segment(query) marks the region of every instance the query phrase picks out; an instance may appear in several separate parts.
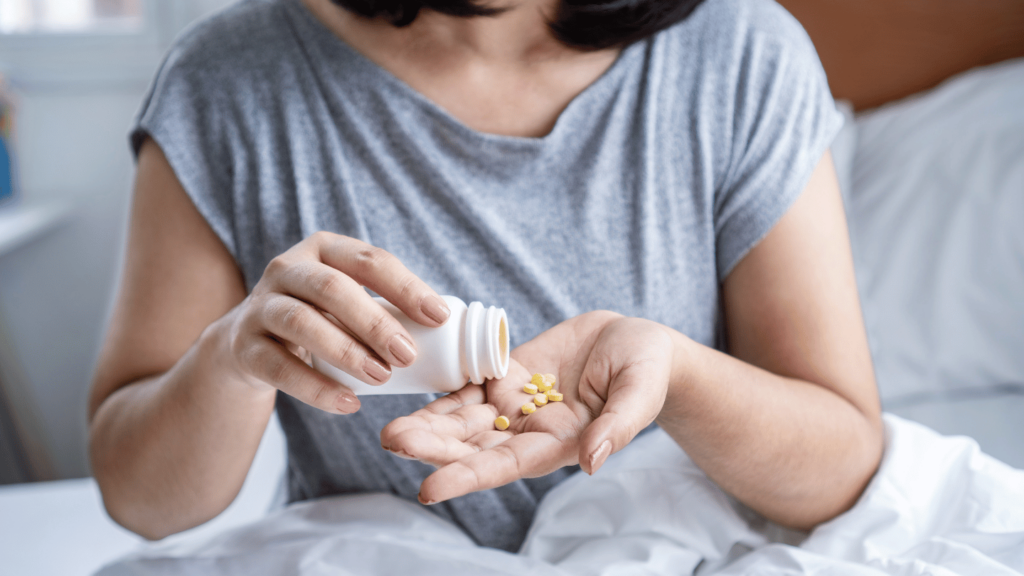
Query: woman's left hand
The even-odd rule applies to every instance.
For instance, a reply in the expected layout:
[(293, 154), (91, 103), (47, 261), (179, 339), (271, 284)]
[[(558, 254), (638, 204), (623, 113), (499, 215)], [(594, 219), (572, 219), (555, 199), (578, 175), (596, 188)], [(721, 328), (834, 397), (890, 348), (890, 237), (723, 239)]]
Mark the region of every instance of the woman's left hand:
[[(561, 323), (514, 350), (506, 378), (486, 382), (483, 386), (469, 385), (385, 426), (381, 434), (382, 447), (399, 456), (424, 461), (440, 468), (423, 481), (418, 499), (428, 504), (503, 485), (521, 478), (537, 477), (578, 462), (588, 474), (596, 471), (610, 454), (621, 449), (658, 416), (665, 401), (673, 358), (672, 340), (665, 329), (653, 322), (606, 312), (589, 312)], [(551, 373), (557, 376), (556, 388), (565, 396), (563, 402), (550, 402), (529, 415), (522, 414), (521, 405), (532, 402), (533, 396), (522, 390), (533, 373)], [(498, 431), (493, 423), (500, 414), (509, 417), (510, 425), (506, 431)]]

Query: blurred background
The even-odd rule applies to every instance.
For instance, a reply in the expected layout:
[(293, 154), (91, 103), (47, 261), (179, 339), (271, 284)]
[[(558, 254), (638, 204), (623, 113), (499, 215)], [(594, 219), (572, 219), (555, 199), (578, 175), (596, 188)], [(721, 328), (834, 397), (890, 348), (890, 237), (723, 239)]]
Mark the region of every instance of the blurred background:
[(0, 0), (0, 73), (3, 77), (0, 129), (11, 161), (6, 168), (0, 151), (0, 185), (0, 484), (87, 476), (85, 405), (89, 382), (113, 294), (123, 242), (133, 168), (126, 132), (160, 60), (175, 36), (191, 22), (226, 6), (232, 0)]

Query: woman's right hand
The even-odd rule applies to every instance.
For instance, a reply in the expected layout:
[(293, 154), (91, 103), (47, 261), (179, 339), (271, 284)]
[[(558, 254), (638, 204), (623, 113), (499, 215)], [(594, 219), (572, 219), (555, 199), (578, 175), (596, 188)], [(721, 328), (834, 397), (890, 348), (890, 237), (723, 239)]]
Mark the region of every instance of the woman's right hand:
[[(241, 489), (275, 405), (277, 389), (333, 414), (355, 412), (360, 405), (349, 390), (311, 368), (300, 359), (311, 353), (368, 382), (388, 379), (388, 365), (406, 365), (412, 356), (395, 336), (408, 336), (402, 326), (367, 295), (364, 286), (375, 291), (417, 321), (432, 327), (445, 322), (447, 312), (440, 298), (390, 254), (356, 240), (322, 232), (310, 236), (273, 260), (250, 292), (238, 262), (186, 192), (156, 140), (147, 138), (140, 147), (123, 276), (90, 395), (90, 460), (108, 512), (118, 523), (153, 540), (199, 525), (225, 510)], [(343, 328), (335, 325), (324, 314), (336, 317)]]
[[(416, 358), (415, 344), (404, 327), (363, 289), (370, 288), (415, 321), (431, 328), (444, 324), (450, 313), (444, 300), (389, 252), (352, 238), (319, 231), (272, 260), (252, 292), (218, 323), (223, 330), (228, 355), (234, 362), (234, 370), (257, 389), (268, 391), (274, 387), (312, 406), (334, 413), (348, 414), (358, 411), (360, 404), (352, 390), (309, 367), (308, 356), (312, 354), (368, 384), (379, 385), (390, 379), (391, 366), (408, 367)], [(338, 323), (332, 322), (324, 313), (330, 314)]]

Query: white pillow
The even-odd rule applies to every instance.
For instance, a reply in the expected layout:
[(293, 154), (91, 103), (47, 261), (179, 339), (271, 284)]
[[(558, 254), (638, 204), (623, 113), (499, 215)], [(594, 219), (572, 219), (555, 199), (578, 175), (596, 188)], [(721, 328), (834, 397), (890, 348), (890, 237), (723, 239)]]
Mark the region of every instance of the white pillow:
[(985, 388), (1024, 393), (1024, 58), (963, 73), (926, 93), (860, 115), (857, 120), (857, 147), (847, 208), (860, 291), (882, 399), (892, 406), (932, 397), (982, 393)]

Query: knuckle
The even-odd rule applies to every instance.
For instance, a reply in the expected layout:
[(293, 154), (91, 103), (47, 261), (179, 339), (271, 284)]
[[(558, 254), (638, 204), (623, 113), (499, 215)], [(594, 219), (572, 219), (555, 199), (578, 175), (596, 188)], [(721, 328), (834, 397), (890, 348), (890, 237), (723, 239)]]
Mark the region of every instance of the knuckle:
[(387, 314), (382, 312), (373, 316), (370, 320), (366, 328), (368, 337), (373, 340), (385, 341), (386, 336), (390, 333), (394, 331), (392, 324), (395, 320)]
[(243, 340), (237, 340), (231, 344), (231, 352), (233, 357), (237, 359), (237, 364), (242, 373), (262, 379), (259, 359), (259, 355), (254, 351), (256, 347), (251, 345)]
[(283, 314), (283, 298), (276, 297), (271, 294), (266, 297), (261, 297), (255, 300), (244, 321), (247, 331), (252, 334), (269, 333), (275, 332), (277, 318)]
[(342, 288), (342, 282), (339, 275), (329, 272), (320, 272), (315, 275), (311, 282), (313, 290), (318, 294), (332, 295), (338, 293)]
[(280, 312), (279, 323), (281, 327), (287, 334), (292, 335), (300, 333), (309, 321), (308, 311), (302, 304), (294, 303), (282, 307)]
[(597, 310), (586, 313), (588, 316), (602, 323), (609, 323), (613, 321), (625, 318), (623, 314), (608, 310)]
[(244, 324), (251, 324), (259, 322), (259, 317), (266, 308), (268, 304), (272, 299), (269, 293), (254, 293), (249, 295), (243, 303), (244, 307), (242, 322)]
[(342, 365), (354, 370), (362, 370), (363, 358), (364, 354), (360, 346), (354, 340), (348, 339), (344, 339), (341, 344), (337, 347), (337, 359)]
[(240, 365), (245, 369), (251, 371), (253, 364), (253, 358), (252, 349), (254, 348), (246, 337), (242, 336), (234, 336), (229, 345), (229, 350), (232, 356), (238, 359)]
[(270, 260), (265, 269), (263, 276), (273, 278), (284, 274), (290, 267), (290, 262), (284, 255), (280, 255)]
[(405, 302), (418, 302), (422, 297), (421, 283), (417, 277), (410, 273), (403, 276), (397, 284), (398, 297)]
[(261, 363), (261, 376), (267, 381), (279, 387), (288, 385), (289, 365), (281, 355), (275, 354), (262, 354), (257, 357), (257, 361)]
[(316, 245), (320, 245), (327, 242), (331, 241), (333, 239), (333, 235), (329, 232), (321, 230), (310, 235), (307, 240), (311, 243)]
[(374, 246), (364, 245), (356, 250), (354, 257), (355, 266), (357, 271), (364, 276), (373, 276), (378, 274), (387, 268), (390, 261), (393, 256), (385, 250)]
[(325, 382), (318, 382), (314, 387), (309, 401), (310, 405), (318, 407), (324, 407), (332, 405), (330, 401), (334, 391), (333, 387)]

